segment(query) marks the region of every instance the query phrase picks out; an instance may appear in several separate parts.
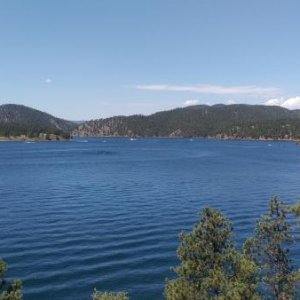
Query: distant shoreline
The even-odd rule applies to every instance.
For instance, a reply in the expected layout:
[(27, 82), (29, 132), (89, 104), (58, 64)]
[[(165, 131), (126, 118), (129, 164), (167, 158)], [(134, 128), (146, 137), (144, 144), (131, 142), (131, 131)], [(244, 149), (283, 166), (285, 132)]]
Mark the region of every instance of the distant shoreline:
[(148, 139), (146, 138), (169, 139), (195, 139), (212, 140), (233, 141), (283, 141), (287, 141), (294, 142), (298, 144), (300, 143), (300, 139), (294, 139), (288, 138), (290, 139), (278, 138), (253, 138), (249, 137), (245, 138), (238, 137), (240, 138), (234, 137), (211, 137), (213, 136), (207, 137), (195, 136), (190, 137), (178, 136), (121, 136), (117, 135), (97, 136), (75, 136), (75, 135), (71, 137), (74, 138), (82, 138), (80, 139), (89, 138), (132, 138), (136, 139), (143, 138)]
[(52, 142), (69, 141), (75, 138), (81, 138), (79, 139), (90, 138), (132, 138), (136, 139), (143, 138), (147, 139), (147, 138), (151, 139), (155, 138), (160, 139), (198, 139), (209, 140), (232, 141), (265, 141), (263, 142), (272, 141), (276, 141), (293, 142), (300, 145), (300, 140), (298, 139), (271, 138), (254, 138), (248, 137), (244, 138), (230, 137), (204, 137), (198, 136), (194, 137), (172, 136), (117, 136), (111, 135), (113, 136), (72, 136), (69, 140), (61, 137), (57, 137), (52, 139), (39, 138), (39, 137), (34, 138), (24, 137), (25, 136), (17, 137), (0, 137), (0, 142)]
[(66, 139), (58, 136), (54, 138), (53, 137), (49, 139), (45, 138), (38, 138), (40, 137), (31, 138), (22, 136), (16, 137), (1, 137), (0, 135), (0, 142), (57, 142), (64, 141), (68, 141), (71, 139)]

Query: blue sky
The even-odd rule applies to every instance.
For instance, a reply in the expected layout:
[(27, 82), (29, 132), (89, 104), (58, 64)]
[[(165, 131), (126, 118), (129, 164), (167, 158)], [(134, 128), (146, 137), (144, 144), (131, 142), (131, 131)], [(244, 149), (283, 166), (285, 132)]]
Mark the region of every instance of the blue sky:
[(140, 113), (147, 114), (157, 111), (192, 104), (241, 103), (281, 105), (290, 108), (300, 108), (300, 0), (254, 0), (250, 1), (232, 0), (153, 0), (149, 1), (133, 0), (53, 0), (49, 1), (23, 0), (1, 0), (0, 5), (0, 103), (15, 103), (27, 105), (67, 119), (78, 120), (105, 117), (114, 115)]

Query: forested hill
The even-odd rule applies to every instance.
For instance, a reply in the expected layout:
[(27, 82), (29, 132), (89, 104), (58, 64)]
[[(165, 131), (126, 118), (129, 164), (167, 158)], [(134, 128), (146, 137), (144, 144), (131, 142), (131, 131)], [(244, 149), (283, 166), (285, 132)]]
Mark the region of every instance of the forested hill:
[(72, 122), (57, 118), (43, 112), (22, 105), (10, 104), (6, 104), (4, 105), (0, 105), (0, 137), (14, 137), (25, 136), (29, 138), (53, 139), (68, 138), (71, 132), (78, 126)]
[(300, 110), (290, 110), (276, 106), (250, 105), (216, 105), (212, 106), (200, 105), (160, 112), (147, 116), (140, 115), (124, 116), (118, 116), (110, 118), (89, 121), (79, 125), (75, 123), (54, 117), (48, 114), (25, 106), (12, 104), (0, 105), (0, 137), (17, 137), (24, 136), (29, 138), (50, 139), (55, 139), (68, 138), (71, 133), (75, 136), (119, 136), (142, 137), (209, 137), (224, 138), (287, 139), (300, 139)]
[(89, 121), (79, 126), (72, 134), (76, 136), (121, 136), (162, 137), (206, 137), (229, 138), (250, 138), (299, 139), (300, 135), (300, 110), (289, 110), (278, 106), (248, 105), (239, 104), (233, 105), (223, 105), (219, 104), (214, 106), (200, 105), (160, 112), (147, 116), (140, 115), (124, 116), (118, 116), (110, 118)]

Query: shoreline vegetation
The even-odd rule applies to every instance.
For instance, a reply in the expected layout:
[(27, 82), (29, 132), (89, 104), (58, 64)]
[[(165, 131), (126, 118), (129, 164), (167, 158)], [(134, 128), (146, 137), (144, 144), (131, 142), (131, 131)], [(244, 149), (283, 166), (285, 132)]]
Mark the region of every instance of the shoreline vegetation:
[(59, 135), (53, 134), (40, 133), (38, 136), (34, 137), (30, 137), (25, 135), (15, 136), (7, 136), (9, 137), (4, 136), (0, 136), (0, 142), (21, 142), (19, 141), (28, 142), (38, 142), (57, 141), (66, 141), (70, 140), (70, 137), (64, 137)]
[(3, 136), (0, 136), (0, 142), (17, 141), (25, 141), (40, 142), (53, 141), (51, 142), (58, 141), (69, 141), (75, 138), (132, 138), (137, 139), (141, 138), (145, 139), (149, 138), (150, 139), (154, 138), (161, 139), (180, 139), (195, 140), (199, 139), (206, 140), (215, 140), (232, 141), (236, 140), (237, 141), (281, 141), (294, 142), (300, 144), (300, 138), (269, 138), (261, 137), (257, 138), (247, 137), (213, 136), (206, 137), (196, 136), (192, 137), (176, 136), (145, 136), (147, 137), (141, 136), (75, 136), (65, 137), (57, 135), (49, 134), (51, 135), (45, 134), (41, 134), (37, 137), (29, 137), (24, 135), (18, 136), (11, 136), (7, 137)]
[(147, 137), (139, 136), (80, 136), (75, 136), (65, 137), (57, 135), (51, 134), (41, 134), (37, 137), (30, 137), (25, 135), (4, 137), (6, 136), (0, 136), (0, 142), (45, 142), (52, 141), (50, 142), (63, 141), (69, 141), (75, 138), (118, 138), (132, 138), (137, 139), (141, 138), (150, 139), (154, 138), (161, 139), (180, 139), (195, 140), (199, 139), (206, 140), (211, 140), (234, 141), (271, 141), (275, 142), (278, 141), (295, 142), (296, 144), (300, 144), (300, 138), (274, 138), (258, 137), (260, 138), (244, 137), (222, 136), (221, 134), (218, 136), (201, 137), (201, 136), (190, 137), (178, 136), (145, 136)]
[[(182, 232), (179, 236), (179, 245), (177, 251), (179, 265), (173, 269), (174, 277), (165, 281), (164, 296), (165, 300), (261, 300), (265, 299), (284, 300), (297, 300), (300, 294), (300, 269), (295, 268), (291, 259), (290, 248), (296, 241), (294, 235), (299, 225), (300, 211), (300, 201), (293, 205), (287, 205), (276, 197), (271, 198), (268, 212), (257, 220), (256, 226), (252, 237), (247, 238), (241, 249), (237, 249), (234, 237), (234, 230), (232, 222), (224, 216), (220, 210), (208, 207), (203, 209), (200, 214), (199, 221), (193, 228), (191, 232)], [(0, 257), (0, 300), (22, 300), (22, 281), (8, 281), (4, 278), (7, 271), (7, 265)], [(129, 300), (130, 297), (127, 292), (111, 292), (94, 290), (91, 296), (92, 300)], [(294, 222), (294, 217), (298, 218), (298, 223)]]
[(72, 134), (71, 139), (76, 138), (127, 138), (138, 139), (140, 138), (145, 139), (149, 138), (150, 139), (178, 139), (195, 140), (199, 139), (206, 140), (218, 140), (231, 141), (235, 140), (240, 141), (288, 141), (293, 142), (300, 143), (300, 138), (279, 138), (281, 137), (275, 138), (271, 138), (261, 137), (257, 138), (253, 137), (244, 137), (228, 136), (220, 134), (221, 135), (213, 136), (192, 136), (188, 137), (184, 136), (140, 136), (132, 135), (134, 136), (128, 135), (101, 135), (103, 136), (97, 135), (93, 136), (93, 135), (89, 136), (81, 135), (83, 136), (73, 135)]

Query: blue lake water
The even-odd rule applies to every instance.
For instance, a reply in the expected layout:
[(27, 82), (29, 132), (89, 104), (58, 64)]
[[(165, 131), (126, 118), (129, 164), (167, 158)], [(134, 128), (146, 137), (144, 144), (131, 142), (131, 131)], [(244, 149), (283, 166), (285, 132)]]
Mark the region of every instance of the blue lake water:
[[(277, 195), (287, 202), (295, 201), (300, 195), (300, 147), (291, 142), (225, 141), (194, 139), (140, 139), (101, 138), (57, 143), (38, 143), (0, 142), (0, 241), (0, 254), (9, 264), (8, 278), (19, 278), (23, 280), (25, 299), (89, 299), (94, 288), (101, 290), (127, 290), (132, 299), (161, 299), (165, 278), (173, 275), (169, 267), (177, 265), (176, 254), (179, 231), (190, 230), (197, 220), (200, 209), (206, 206), (220, 208), (233, 222), (239, 246), (253, 230), (256, 218), (267, 210), (267, 202), (272, 195)], [(296, 245), (292, 252), (295, 265), (300, 266), (300, 247)]]

